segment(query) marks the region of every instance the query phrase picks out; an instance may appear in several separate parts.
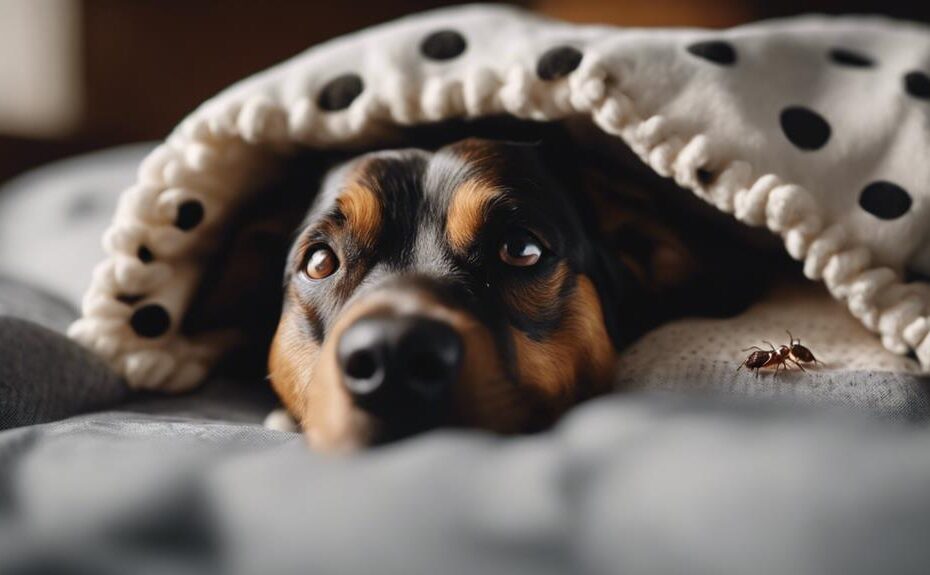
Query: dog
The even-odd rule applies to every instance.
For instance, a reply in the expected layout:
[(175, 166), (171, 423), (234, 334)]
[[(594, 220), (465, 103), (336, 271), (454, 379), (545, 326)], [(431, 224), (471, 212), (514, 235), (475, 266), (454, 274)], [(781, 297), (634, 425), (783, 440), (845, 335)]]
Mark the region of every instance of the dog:
[[(649, 190), (630, 186), (608, 170), (578, 167), (584, 153), (561, 146), (469, 138), (431, 149), (375, 151), (350, 159), (327, 172), (295, 236), (284, 263), (283, 304), (268, 355), (269, 380), (287, 410), (299, 423), (312, 447), (327, 451), (344, 451), (387, 442), (441, 426), (473, 427), (508, 434), (544, 429), (575, 403), (611, 390), (618, 351), (653, 326), (666, 320), (716, 307), (732, 310), (752, 299), (752, 289), (719, 290), (756, 275), (750, 268), (767, 269), (764, 260), (735, 252), (733, 240), (708, 241), (706, 230), (687, 234), (688, 216), (675, 216)], [(733, 258), (748, 258), (733, 267)]]

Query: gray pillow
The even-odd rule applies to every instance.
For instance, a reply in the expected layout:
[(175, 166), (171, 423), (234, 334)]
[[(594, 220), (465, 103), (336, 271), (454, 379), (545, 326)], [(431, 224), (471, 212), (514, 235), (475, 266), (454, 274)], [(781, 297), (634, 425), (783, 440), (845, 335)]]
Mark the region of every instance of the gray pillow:
[(0, 186), (0, 274), (25, 280), (78, 306), (90, 280), (93, 267), (105, 257), (100, 239), (113, 216), (120, 193), (133, 183), (139, 165), (154, 144), (144, 143), (112, 148), (55, 162), (28, 172)]
[(76, 312), (62, 301), (13, 280), (0, 279), (0, 429), (51, 421), (112, 405), (127, 398), (129, 391), (124, 382), (97, 357), (56, 331), (62, 331), (76, 316)]
[(57, 332), (64, 333), (68, 327), (78, 316), (76, 310), (68, 303), (29, 284), (6, 277), (0, 276), (0, 317), (14, 317), (31, 321), (44, 327)]

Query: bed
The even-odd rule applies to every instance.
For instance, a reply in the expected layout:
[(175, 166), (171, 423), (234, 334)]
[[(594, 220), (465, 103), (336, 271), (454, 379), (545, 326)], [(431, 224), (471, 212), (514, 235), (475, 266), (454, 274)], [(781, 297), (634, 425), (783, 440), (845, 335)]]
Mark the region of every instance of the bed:
[[(923, 573), (930, 562), (930, 505), (924, 491), (930, 479), (930, 383), (901, 358), (884, 350), (816, 284), (784, 286), (742, 318), (677, 321), (646, 337), (624, 355), (618, 385), (627, 391), (581, 405), (552, 431), (508, 440), (474, 431), (443, 431), (351, 458), (329, 458), (308, 452), (300, 435), (266, 429), (261, 422), (277, 403), (264, 382), (216, 376), (195, 392), (179, 396), (134, 393), (103, 362), (62, 335), (73, 318), (86, 280), (48, 265), (68, 253), (68, 266), (92, 265), (99, 256), (99, 231), (107, 224), (115, 198), (151, 145), (145, 144), (92, 154), (43, 168), (8, 184), (0, 194), (2, 251), (0, 295), (0, 451), (0, 572), (15, 572), (468, 573), (833, 573)], [(734, 334), (734, 342), (756, 333), (750, 328), (786, 312), (833, 366), (813, 374), (752, 377), (713, 349), (729, 349), (705, 336)], [(14, 248), (70, 218), (77, 218), (72, 239), (55, 236), (27, 257)], [(816, 325), (841, 326), (844, 333), (834, 347), (818, 348), (831, 340)], [(84, 196), (77, 211), (69, 199)]]
[[(231, 572), (304, 573), (925, 573), (930, 565), (930, 428), (930, 384), (922, 364), (922, 288), (906, 288), (884, 311), (852, 304), (853, 274), (872, 272), (856, 247), (818, 257), (815, 241), (801, 246), (803, 218), (776, 230), (821, 281), (789, 276), (746, 312), (731, 318), (687, 318), (659, 327), (622, 353), (617, 370), (617, 393), (581, 404), (546, 432), (512, 438), (465, 430), (441, 430), (346, 458), (310, 453), (299, 434), (265, 428), (261, 423), (278, 404), (263, 379), (244, 379), (193, 360), (191, 341), (139, 342), (117, 322), (104, 323), (109, 283), (146, 281), (130, 257), (139, 246), (118, 233), (128, 210), (143, 210), (138, 187), (185, 169), (176, 162), (210, 163), (209, 153), (191, 144), (207, 130), (238, 130), (246, 144), (276, 147), (281, 125), (274, 107), (248, 96), (327, 59), (317, 52), (240, 85), (196, 112), (166, 143), (144, 143), (99, 152), (41, 168), (4, 185), (0, 194), (0, 571), (7, 573)], [(745, 347), (766, 339), (781, 341), (789, 328), (826, 363), (810, 373), (755, 374), (736, 370)], [(403, 38), (457, 19), (457, 12), (437, 12), (323, 48), (341, 57), (374, 38)], [(344, 117), (315, 125), (326, 145), (360, 127)], [(524, 32), (523, 16), (469, 7), (463, 25), (500, 17)], [(633, 140), (657, 172), (664, 163), (661, 140), (647, 146), (648, 124)], [(666, 64), (661, 47), (696, 40), (697, 31), (663, 34), (647, 51)], [(776, 23), (769, 29), (737, 30), (732, 38), (782, 37), (788, 24)], [(726, 50), (704, 44), (697, 58), (726, 60)], [(443, 60), (451, 48), (448, 37), (426, 51)], [(797, 27), (813, 35), (826, 23), (803, 19)], [(170, 358), (172, 369), (156, 372), (147, 358)], [(768, 188), (790, 198), (805, 197), (786, 184)], [(171, 269), (160, 295), (183, 283)], [(860, 23), (843, 21), (835, 31), (846, 38)], [(883, 38), (885, 24), (864, 23), (870, 33)], [(774, 214), (767, 225), (781, 227), (788, 212)], [(399, 123), (405, 109), (379, 110)], [(737, 166), (719, 184), (726, 188), (741, 172)], [(700, 191), (708, 202), (722, 201), (711, 188)], [(875, 290), (893, 289), (903, 278), (896, 276)], [(169, 193), (163, 211), (185, 199)], [(567, 29), (554, 24), (547, 33), (563, 38)], [(90, 272), (101, 259), (112, 263), (96, 275)], [(123, 349), (112, 343), (120, 333), (127, 339)], [(681, 169), (697, 167), (699, 158), (693, 157)], [(592, 39), (610, 31), (591, 29)], [(923, 266), (919, 249), (911, 262)], [(561, 91), (551, 102), (566, 104)]]

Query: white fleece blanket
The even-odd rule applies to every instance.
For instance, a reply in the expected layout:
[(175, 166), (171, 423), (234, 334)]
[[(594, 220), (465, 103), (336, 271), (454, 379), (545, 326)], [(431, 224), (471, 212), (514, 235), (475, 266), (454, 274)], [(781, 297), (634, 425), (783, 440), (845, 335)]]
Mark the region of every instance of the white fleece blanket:
[(651, 167), (744, 223), (766, 227), (783, 238), (786, 250), (803, 264), (807, 277), (820, 280), (889, 349), (900, 354), (914, 353), (925, 370), (930, 367), (930, 284), (903, 281), (907, 270), (930, 275), (930, 30), (916, 25), (879, 19), (812, 17), (750, 25), (725, 31), (640, 29), (569, 25), (510, 8), (468, 5), (414, 16), (331, 41), (231, 87), (193, 112), (141, 166), (137, 183), (126, 191), (104, 241), (109, 256), (97, 269), (72, 336), (107, 359), (134, 387), (181, 391), (199, 383), (230, 341), (225, 335), (189, 337), (179, 331), (205, 260), (214, 250), (226, 219), (274, 164), (274, 158), (300, 147), (324, 149), (382, 142), (391, 126), (505, 114), (541, 121), (584, 115), (607, 133), (621, 138)]

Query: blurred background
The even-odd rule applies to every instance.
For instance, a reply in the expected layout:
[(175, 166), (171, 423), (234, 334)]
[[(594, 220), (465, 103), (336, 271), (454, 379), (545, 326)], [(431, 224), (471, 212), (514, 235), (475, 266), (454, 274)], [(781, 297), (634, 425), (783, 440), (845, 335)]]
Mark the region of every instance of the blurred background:
[[(0, 0), (0, 183), (29, 168), (68, 155), (126, 142), (162, 138), (184, 115), (209, 96), (233, 82), (334, 36), (413, 12), (456, 3), (443, 0), (347, 0), (322, 2), (307, 0)], [(523, 0), (511, 2), (574, 22), (601, 22), (624, 26), (678, 26), (725, 27), (760, 19), (809, 12), (838, 13), (876, 13), (930, 23), (930, 2), (911, 0), (858, 1), (826, 0)]]

